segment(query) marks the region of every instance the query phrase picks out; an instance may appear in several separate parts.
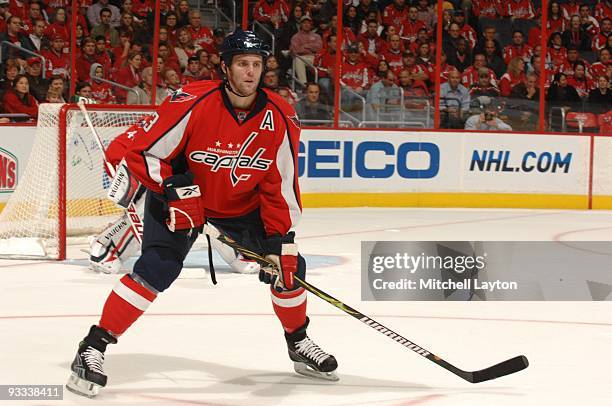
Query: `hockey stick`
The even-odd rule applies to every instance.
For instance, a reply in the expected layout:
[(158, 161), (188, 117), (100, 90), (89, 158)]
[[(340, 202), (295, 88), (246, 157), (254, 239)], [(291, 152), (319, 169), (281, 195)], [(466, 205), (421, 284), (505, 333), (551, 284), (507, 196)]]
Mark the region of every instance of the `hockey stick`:
[[(338, 300), (296, 276), (294, 276), (295, 282), (306, 290), (329, 303), (372, 328), (385, 335), (407, 348), (424, 357), (469, 382), (474, 383), (482, 382), (494, 379), (520, 371), (528, 367), (529, 364), (527, 358), (523, 355), (517, 356), (484, 369), (475, 371), (465, 371), (455, 366), (379, 323), (355, 309)], [(217, 239), (231, 247), (246, 257), (253, 259), (262, 265), (277, 268), (276, 264), (264, 257), (240, 245), (228, 236), (221, 233)]]
[[(104, 163), (109, 173), (114, 177), (116, 172), (114, 167), (109, 161), (106, 154), (106, 150), (98, 133), (94, 126), (90, 116), (85, 106), (84, 100), (80, 99), (77, 104), (83, 115), (88, 126), (92, 133), (95, 142), (102, 152)], [(142, 220), (138, 214), (135, 206), (133, 202), (131, 202), (126, 209), (134, 236), (139, 241), (137, 242), (142, 243), (143, 224)]]

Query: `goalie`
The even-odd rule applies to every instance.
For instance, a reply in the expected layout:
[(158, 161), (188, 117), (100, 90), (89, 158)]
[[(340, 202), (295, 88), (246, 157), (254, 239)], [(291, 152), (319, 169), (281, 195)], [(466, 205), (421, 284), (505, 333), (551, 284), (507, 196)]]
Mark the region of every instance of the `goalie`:
[[(123, 263), (130, 257), (139, 253), (141, 246), (139, 240), (135, 235), (127, 212), (124, 212), (118, 219), (111, 223), (96, 237), (90, 241), (89, 262), (91, 270), (108, 274), (120, 273)], [(211, 239), (212, 248), (217, 252), (230, 267), (233, 272), (248, 274), (259, 272), (260, 266), (254, 261), (247, 259), (230, 247), (215, 239)], [(149, 123), (152, 117), (146, 117), (113, 140), (106, 150), (106, 158), (115, 168), (119, 166), (129, 145), (139, 130)], [(140, 219), (144, 219), (144, 187), (135, 192), (132, 202)]]

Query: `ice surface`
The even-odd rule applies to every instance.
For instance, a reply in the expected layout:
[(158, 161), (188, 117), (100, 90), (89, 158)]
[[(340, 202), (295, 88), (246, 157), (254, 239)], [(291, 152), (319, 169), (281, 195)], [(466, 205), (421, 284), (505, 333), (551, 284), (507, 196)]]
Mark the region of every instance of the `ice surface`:
[[(612, 305), (608, 302), (360, 302), (360, 240), (610, 240), (612, 235), (612, 213), (603, 211), (414, 209), (306, 209), (297, 240), (309, 264), (308, 281), (464, 369), (479, 369), (519, 354), (527, 355), (532, 365), (524, 372), (477, 385), (469, 384), (314, 297), (309, 297), (310, 337), (339, 359), (339, 383), (317, 381), (297, 376), (287, 355), (281, 328), (272, 311), (268, 290), (254, 275), (234, 274), (217, 262), (219, 284), (214, 287), (201, 267), (208, 263), (201, 245), (191, 254), (182, 275), (108, 351), (105, 366), (110, 382), (93, 401), (64, 391), (64, 402), (22, 402), (18, 404), (147, 405), (285, 405), (297, 406), (384, 405), (522, 406), (549, 405), (612, 406), (612, 377), (608, 371), (612, 353)], [(65, 384), (78, 342), (98, 319), (104, 300), (120, 275), (97, 275), (87, 270), (83, 247), (71, 247), (69, 262), (0, 260), (0, 314), (0, 384)]]

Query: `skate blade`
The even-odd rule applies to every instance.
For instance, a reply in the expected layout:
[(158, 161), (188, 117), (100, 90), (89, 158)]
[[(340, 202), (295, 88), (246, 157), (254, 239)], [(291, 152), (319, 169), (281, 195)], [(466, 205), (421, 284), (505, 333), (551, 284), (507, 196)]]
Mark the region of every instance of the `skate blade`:
[(99, 392), (100, 386), (94, 383), (81, 378), (75, 373), (72, 373), (67, 383), (66, 384), (66, 388), (70, 391), (76, 394), (90, 398), (94, 398)]
[(298, 362), (294, 362), (294, 369), (296, 373), (309, 377), (330, 381), (339, 381), (339, 378), (335, 372), (336, 371), (328, 372), (323, 372), (317, 371), (309, 367), (304, 363)]

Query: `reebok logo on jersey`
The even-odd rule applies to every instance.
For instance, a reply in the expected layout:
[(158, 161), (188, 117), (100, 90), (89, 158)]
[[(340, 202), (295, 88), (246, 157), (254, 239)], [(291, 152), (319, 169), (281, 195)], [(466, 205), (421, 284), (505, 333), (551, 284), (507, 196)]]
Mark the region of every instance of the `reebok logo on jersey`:
[(196, 98), (196, 96), (183, 91), (181, 87), (173, 93), (171, 97), (170, 102), (175, 102), (177, 103), (184, 102), (192, 100)]
[(239, 182), (248, 180), (252, 175), (248, 174), (236, 175), (236, 168), (259, 170), (264, 171), (269, 169), (273, 161), (261, 157), (266, 150), (265, 148), (259, 148), (253, 156), (246, 155), (245, 152), (247, 148), (258, 134), (258, 132), (252, 132), (247, 139), (242, 145), (240, 149), (236, 155), (222, 155), (214, 152), (206, 151), (194, 151), (188, 156), (193, 162), (202, 163), (211, 167), (211, 172), (217, 172), (221, 168), (230, 168), (230, 178), (234, 188)]

